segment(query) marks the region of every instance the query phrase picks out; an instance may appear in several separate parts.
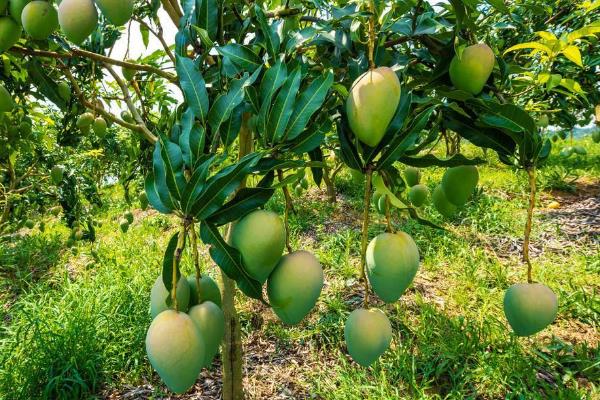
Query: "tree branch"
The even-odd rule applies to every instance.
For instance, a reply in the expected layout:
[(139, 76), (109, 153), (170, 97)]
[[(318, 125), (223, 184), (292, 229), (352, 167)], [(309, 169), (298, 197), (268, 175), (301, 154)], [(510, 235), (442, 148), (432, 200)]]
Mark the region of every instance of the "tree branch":
[(61, 53), (43, 50), (36, 50), (20, 47), (12, 47), (10, 50), (11, 52), (35, 56), (42, 57), (46, 57), (60, 59), (70, 59), (80, 57), (91, 59), (106, 64), (119, 66), (129, 69), (151, 73), (158, 75), (170, 81), (171, 83), (178, 84), (177, 77), (174, 75), (157, 68), (147, 65), (133, 63), (117, 60), (106, 56), (80, 49), (72, 48), (70, 53)]

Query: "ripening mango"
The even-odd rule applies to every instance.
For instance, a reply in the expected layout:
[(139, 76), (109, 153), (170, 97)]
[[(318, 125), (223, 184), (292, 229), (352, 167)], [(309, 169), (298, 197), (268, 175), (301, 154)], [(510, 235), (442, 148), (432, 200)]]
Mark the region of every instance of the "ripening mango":
[(98, 15), (93, 0), (62, 0), (58, 9), (58, 14), (59, 24), (64, 35), (73, 43), (79, 45), (95, 30), (98, 24)]
[(178, 394), (186, 392), (195, 382), (203, 366), (206, 357), (205, 352), (205, 344), (198, 329), (192, 319), (186, 313), (167, 310), (160, 313), (152, 322), (148, 330), (145, 341), (147, 353), (150, 363), (170, 390)]
[(77, 127), (80, 128), (86, 127), (90, 127), (94, 121), (94, 117), (92, 113), (86, 112), (79, 116), (76, 122)]
[(322, 268), (318, 260), (312, 253), (305, 251), (296, 251), (282, 257), (280, 261), (268, 280), (267, 287), (268, 298), (274, 313), (286, 324), (292, 325), (297, 324), (314, 308), (324, 284), (324, 277)]
[(103, 137), (105, 135), (107, 128), (107, 124), (103, 117), (96, 117), (92, 125), (92, 130), (93, 128), (95, 135), (96, 133), (99, 137)]
[(117, 26), (121, 26), (128, 22), (131, 18), (133, 14), (134, 2), (133, 0), (96, 0), (96, 3), (106, 18), (113, 24)]
[(407, 167), (404, 171), (404, 176), (406, 183), (409, 187), (412, 187), (418, 184), (419, 184), (421, 177), (421, 170), (415, 167)]
[(57, 90), (59, 95), (65, 102), (69, 102), (71, 98), (72, 94), (71, 89), (68, 83), (63, 81), (59, 82), (57, 86)]
[(243, 261), (249, 275), (260, 282), (264, 283), (277, 264), (283, 252), (285, 244), (285, 228), (280, 216), (272, 212), (261, 210), (257, 210), (245, 216), (236, 223), (232, 231), (231, 238), (231, 245), (242, 253)]
[(9, 49), (17, 43), (21, 37), (22, 29), (20, 25), (16, 23), (13, 19), (7, 16), (2, 16), (0, 19), (0, 52), (4, 52)]
[(491, 74), (493, 70), (495, 62), (495, 56), (490, 47), (485, 44), (477, 44), (465, 48), (462, 53), (460, 58), (456, 54), (452, 60), (449, 71), (451, 81), (456, 88), (470, 93), (476, 95), (480, 93)]
[(437, 211), (442, 215), (448, 218), (452, 218), (459, 208), (453, 204), (448, 200), (444, 191), (440, 183), (434, 190), (432, 196), (432, 202)]
[(401, 85), (396, 73), (389, 67), (380, 67), (366, 72), (358, 78), (353, 84), (346, 103), (346, 109), (349, 126), (360, 141), (371, 147), (377, 146), (383, 138), (391, 121), (395, 114), (401, 97)]
[(14, 108), (15, 105), (12, 97), (8, 91), (4, 86), (5, 85), (0, 84), (0, 112), (11, 112)]
[[(159, 275), (156, 280), (151, 290), (150, 311), (152, 318), (154, 318), (163, 311), (172, 308), (172, 305), (168, 306), (166, 302), (167, 299), (170, 294), (167, 290), (165, 286), (161, 275)], [(185, 277), (182, 274), (178, 280), (176, 293), (178, 306), (178, 310), (185, 312), (188, 310), (190, 295), (190, 287)]]
[(56, 185), (60, 184), (63, 180), (64, 176), (64, 171), (62, 167), (60, 166), (54, 166), (51, 170), (51, 178), (52, 182)]
[(479, 176), (478, 170), (476, 166), (460, 166), (447, 169), (443, 177), (441, 184), (447, 199), (455, 206), (460, 207), (464, 205), (472, 194), (478, 184)]
[(426, 185), (418, 184), (410, 188), (408, 193), (408, 197), (412, 205), (416, 207), (421, 207), (426, 202), (429, 195), (429, 190)]
[(373, 309), (369, 310), (361, 308), (353, 311), (349, 316), (345, 324), (344, 335), (348, 351), (353, 360), (362, 366), (367, 367), (377, 360), (390, 346), (392, 337), (392, 328), (388, 318), (380, 309)]
[(190, 287), (190, 306), (201, 304), (206, 301), (214, 302), (218, 307), (222, 307), (222, 300), (220, 290), (215, 281), (209, 275), (203, 274), (200, 279), (200, 289), (198, 290), (196, 279), (195, 275), (188, 276), (187, 280)]
[(513, 285), (507, 289), (504, 299), (504, 312), (509, 323), (516, 335), (521, 336), (530, 336), (544, 329), (554, 321), (557, 315), (558, 309), (558, 301), (556, 296), (552, 290), (543, 284), (537, 283), (528, 284), (528, 283)]
[(366, 256), (366, 260), (367, 274), (373, 290), (381, 299), (387, 303), (395, 302), (404, 292), (412, 282), (418, 270), (420, 262), (418, 247), (410, 235), (403, 232), (396, 233), (383, 233), (374, 238), (368, 245)]
[(55, 32), (58, 26), (58, 13), (53, 5), (46, 1), (37, 0), (31, 2), (25, 6), (22, 12), (21, 17), (22, 24), (24, 29), (31, 38), (38, 40), (46, 40), (51, 34)]
[(203, 366), (207, 367), (211, 365), (214, 357), (217, 353), (224, 337), (225, 329), (225, 320), (223, 310), (217, 305), (209, 300), (190, 308), (188, 314), (196, 326), (203, 340), (205, 346), (204, 350), (205, 358)]

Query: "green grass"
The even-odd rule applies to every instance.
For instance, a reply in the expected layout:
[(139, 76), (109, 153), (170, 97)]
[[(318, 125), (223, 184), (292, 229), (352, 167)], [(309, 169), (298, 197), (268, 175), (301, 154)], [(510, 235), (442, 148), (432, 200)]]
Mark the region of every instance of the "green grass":
[[(413, 236), (421, 250), (422, 264), (415, 282), (399, 302), (388, 306), (376, 301), (390, 318), (394, 329), (392, 348), (371, 368), (360, 368), (347, 357), (343, 337), (344, 318), (362, 302), (362, 287), (356, 279), (359, 262), (362, 189), (354, 187), (348, 174), (342, 173), (338, 178), (339, 203), (335, 206), (326, 203), (324, 194), (315, 188), (296, 201), (297, 214), (291, 216), (292, 247), (314, 251), (325, 268), (326, 286), (316, 309), (303, 324), (291, 328), (283, 326), (265, 309), (262, 322), (256, 322), (257, 304), (243, 299), (239, 305), (244, 335), (249, 337), (258, 326), (260, 337), (298, 364), (285, 364), (278, 368), (292, 369), (296, 398), (349, 399), (594, 399), (599, 397), (600, 361), (598, 330), (600, 323), (600, 259), (598, 243), (575, 244), (558, 252), (543, 248), (549, 235), (564, 241), (569, 239), (548, 220), (536, 219), (532, 242), (545, 250), (534, 258), (534, 278), (550, 286), (560, 297), (559, 317), (553, 325), (534, 338), (516, 338), (507, 327), (502, 310), (502, 296), (508, 285), (524, 280), (525, 270), (511, 244), (520, 245), (525, 217), (527, 188), (525, 175), (501, 164), (490, 154), (490, 164), (481, 167), (481, 192), (451, 221), (445, 220), (427, 205), (421, 214), (449, 229), (441, 232), (400, 216), (393, 225)], [(164, 247), (173, 230), (171, 218), (156, 215), (137, 218), (126, 235), (118, 231), (118, 219), (126, 208), (115, 189), (106, 194), (112, 198), (96, 217), (103, 222), (96, 244), (82, 243), (67, 249), (68, 231), (55, 221), (48, 223), (45, 234), (36, 230), (0, 243), (0, 316), (4, 322), (0, 331), (0, 399), (59, 399), (102, 398), (105, 393), (130, 385), (154, 384), (157, 398), (164, 390), (149, 365), (144, 350), (144, 336), (149, 323), (148, 302), (150, 288), (159, 271)], [(559, 143), (547, 165), (539, 174), (542, 206), (548, 202), (549, 190), (572, 191), (569, 176), (579, 176), (579, 182), (597, 186), (600, 179), (600, 146), (584, 140), (589, 156), (558, 159)], [(444, 172), (440, 168), (426, 171), (423, 181), (433, 190)], [(385, 230), (384, 220), (373, 212), (372, 237)], [(268, 206), (281, 213), (282, 198), (279, 193)], [(273, 373), (275, 391), (287, 385)], [(252, 384), (262, 384), (253, 376), (256, 365), (248, 365)], [(481, 150), (466, 147), (467, 155), (481, 155)], [(190, 258), (186, 254), (182, 265), (191, 273)], [(247, 342), (249, 353), (262, 350)]]

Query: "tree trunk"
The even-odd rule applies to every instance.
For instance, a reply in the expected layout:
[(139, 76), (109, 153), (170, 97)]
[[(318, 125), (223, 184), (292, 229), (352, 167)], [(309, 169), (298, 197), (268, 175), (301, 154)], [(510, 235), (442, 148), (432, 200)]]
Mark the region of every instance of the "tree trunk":
[(328, 200), (332, 204), (336, 203), (336, 192), (335, 185), (330, 175), (332, 172), (330, 168), (329, 167), (325, 167), (324, 169), (323, 167), (323, 179), (325, 183)]
[[(235, 306), (236, 287), (235, 281), (227, 277), (225, 273), (221, 271), (222, 294), (223, 300), (223, 309), (225, 320), (225, 333), (222, 351), (222, 396), (224, 400), (240, 400), (244, 398), (243, 385), (243, 352), (241, 338), (241, 333), (239, 319)], [(252, 133), (248, 127), (249, 114), (245, 114), (243, 118), (242, 125), (239, 136), (239, 159), (252, 152)], [(228, 226), (227, 240), (229, 241), (229, 236), (233, 227), (233, 223)], [(243, 181), (239, 188), (245, 187), (247, 182)]]

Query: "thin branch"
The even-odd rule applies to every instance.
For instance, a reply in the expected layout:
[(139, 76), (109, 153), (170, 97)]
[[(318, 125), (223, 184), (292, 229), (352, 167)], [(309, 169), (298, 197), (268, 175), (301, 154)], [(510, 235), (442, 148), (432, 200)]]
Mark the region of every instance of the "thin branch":
[(46, 57), (60, 59), (70, 59), (80, 57), (91, 59), (106, 64), (124, 67), (129, 69), (151, 73), (158, 75), (166, 79), (175, 84), (178, 83), (177, 77), (174, 75), (149, 65), (139, 64), (113, 59), (99, 54), (76, 48), (72, 48), (70, 53), (59, 53), (51, 51), (40, 50), (36, 50), (20, 47), (12, 47), (10, 50), (11, 52), (35, 56), (42, 57)]
[(175, 57), (172, 52), (169, 45), (165, 41), (163, 34), (162, 26), (158, 25), (158, 30), (156, 31), (147, 23), (143, 20), (134, 16), (133, 19), (141, 25), (147, 28), (160, 42), (167, 55), (171, 60), (174, 64), (176, 61)]

